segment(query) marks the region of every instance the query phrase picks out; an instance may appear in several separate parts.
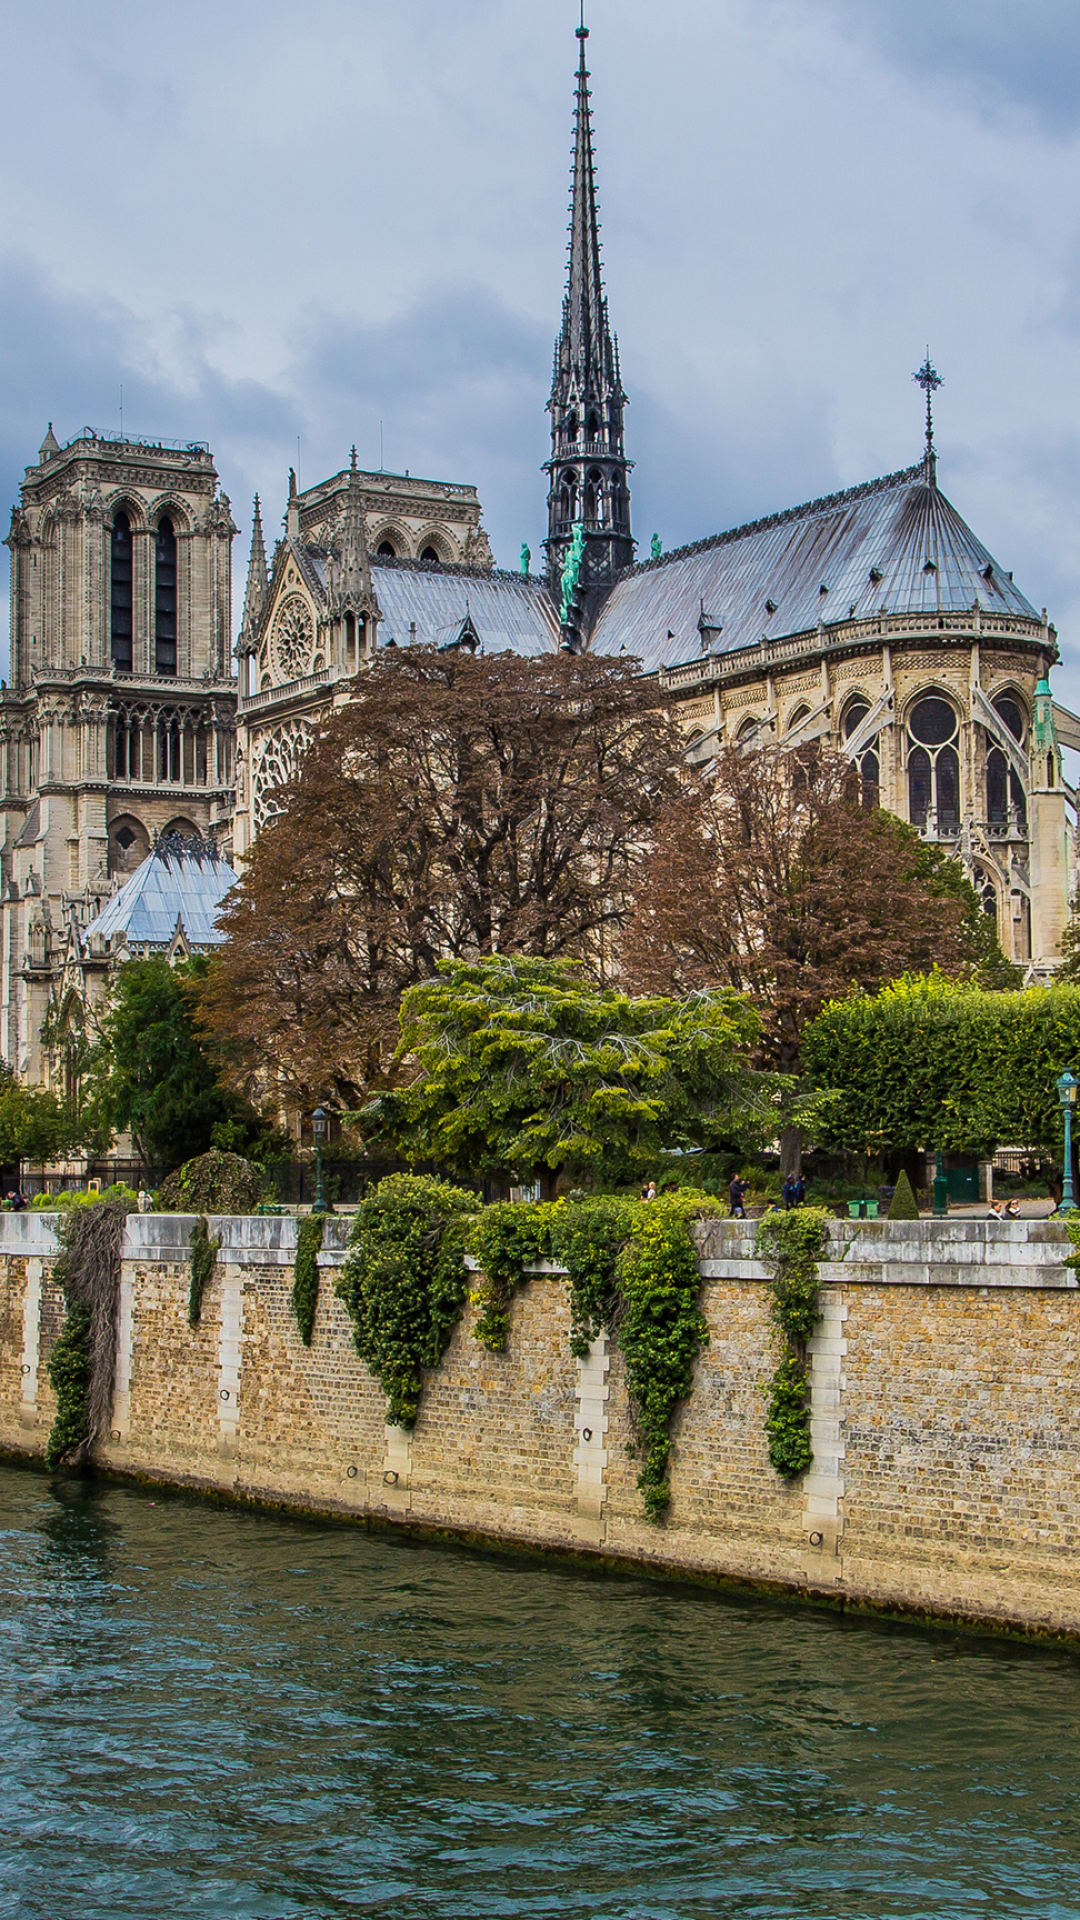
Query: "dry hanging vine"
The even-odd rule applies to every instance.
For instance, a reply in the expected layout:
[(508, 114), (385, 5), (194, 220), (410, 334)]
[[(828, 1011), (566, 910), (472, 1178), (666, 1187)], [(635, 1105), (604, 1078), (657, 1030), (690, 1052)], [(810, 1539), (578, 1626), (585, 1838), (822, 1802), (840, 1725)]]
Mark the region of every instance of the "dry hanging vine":
[(810, 1391), (806, 1347), (821, 1317), (818, 1295), (818, 1265), (827, 1245), (830, 1215), (820, 1208), (798, 1208), (766, 1215), (757, 1232), (758, 1256), (774, 1266), (771, 1309), (772, 1318), (784, 1339), (786, 1350), (769, 1384), (766, 1425), (770, 1463), (786, 1479), (792, 1481), (812, 1465)]
[(44, 1456), (49, 1469), (83, 1464), (110, 1426), (119, 1328), (120, 1274), (128, 1205), (121, 1200), (77, 1208), (56, 1224), (62, 1252), (53, 1267), (53, 1278), (61, 1288), (66, 1308), (64, 1325), (50, 1355), (47, 1372), (57, 1398), (56, 1413)]

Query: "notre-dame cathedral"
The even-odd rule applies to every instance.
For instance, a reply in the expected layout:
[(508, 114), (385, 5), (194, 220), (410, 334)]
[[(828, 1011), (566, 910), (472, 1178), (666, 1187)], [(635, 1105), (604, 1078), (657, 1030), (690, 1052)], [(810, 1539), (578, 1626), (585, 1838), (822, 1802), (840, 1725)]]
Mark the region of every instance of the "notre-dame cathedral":
[(1052, 699), (1048, 675), (1058, 656), (1054, 629), (973, 534), (938, 486), (931, 405), (938, 378), (928, 359), (918, 376), (927, 400), (921, 457), (901, 471), (639, 562), (632, 536), (624, 393), (602, 280), (585, 28), (579, 28), (569, 262), (551, 391), (545, 560), (537, 571), (494, 568), (475, 487), (358, 470), (356, 462), (302, 493), (291, 476), (282, 537), (267, 560), (257, 500), (240, 633), (231, 639), (231, 511), (207, 447), (126, 440), (85, 430), (61, 445), (50, 428), (11, 516), (11, 680), (0, 696), (3, 802), (0, 1055), (30, 1079), (52, 1079), (61, 1069), (41, 1030), (54, 1032), (65, 999), (95, 1000), (119, 959), (132, 952), (187, 951), (209, 939), (205, 891), (181, 883), (184, 856), (163, 854), (151, 913), (117, 912), (117, 896), (179, 838), (214, 875), (212, 898), (274, 809), (276, 791), (295, 772), (318, 718), (385, 645), (465, 645), (537, 655), (559, 647), (635, 657), (683, 726), (688, 760), (705, 764), (720, 742), (828, 743), (857, 763), (867, 803), (881, 803), (959, 856), (998, 926), (1005, 949), (1036, 980), (1054, 972), (1072, 892), (1074, 794), (1063, 778), (1059, 743), (1080, 748), (1080, 722)]

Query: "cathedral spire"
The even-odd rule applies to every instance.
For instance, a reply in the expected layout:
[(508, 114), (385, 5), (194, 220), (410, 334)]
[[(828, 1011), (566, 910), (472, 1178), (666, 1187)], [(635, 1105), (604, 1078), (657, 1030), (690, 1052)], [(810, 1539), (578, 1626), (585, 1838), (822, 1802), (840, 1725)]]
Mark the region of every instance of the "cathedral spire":
[(254, 508), (247, 580), (240, 636), (240, 650), (247, 650), (245, 643), (252, 643), (265, 602), (268, 589), (268, 577), (259, 494), (254, 495)]
[(623, 424), (624, 395), (603, 287), (589, 83), (586, 50), (589, 33), (583, 21), (576, 34), (579, 40), (567, 279), (561, 330), (556, 345), (550, 401), (552, 455), (545, 468), (550, 478), (547, 553), (550, 579), (561, 582), (576, 526), (582, 527), (579, 591), (609, 583), (615, 572), (633, 562)]
[(931, 363), (928, 346), (926, 358), (922, 367), (912, 376), (915, 383), (920, 385), (925, 392), (926, 411), (924, 469), (926, 484), (932, 488), (936, 486), (936, 454), (934, 446), (932, 404), (933, 393), (945, 383)]

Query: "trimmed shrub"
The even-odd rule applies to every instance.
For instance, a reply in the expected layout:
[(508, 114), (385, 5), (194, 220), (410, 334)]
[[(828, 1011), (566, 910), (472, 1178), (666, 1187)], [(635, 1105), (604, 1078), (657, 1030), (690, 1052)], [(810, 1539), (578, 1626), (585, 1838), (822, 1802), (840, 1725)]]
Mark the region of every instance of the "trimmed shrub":
[(198, 1214), (245, 1214), (253, 1212), (260, 1202), (268, 1197), (269, 1188), (266, 1170), (237, 1155), (214, 1149), (189, 1161), (161, 1184), (156, 1196), (159, 1211)]

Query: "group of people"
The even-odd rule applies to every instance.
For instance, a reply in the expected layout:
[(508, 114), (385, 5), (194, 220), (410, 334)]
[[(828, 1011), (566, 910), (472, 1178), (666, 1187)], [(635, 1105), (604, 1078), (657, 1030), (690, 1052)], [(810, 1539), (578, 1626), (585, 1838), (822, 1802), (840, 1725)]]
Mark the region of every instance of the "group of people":
[(1020, 1201), (1013, 1197), (1005, 1202), (989, 1202), (987, 1217), (999, 1219), (1013, 1219), (1021, 1217)]
[[(806, 1197), (805, 1179), (800, 1175), (789, 1174), (783, 1183), (781, 1203), (782, 1210), (789, 1210), (804, 1204)], [(747, 1182), (739, 1175), (735, 1175), (729, 1184), (729, 1206), (731, 1218), (746, 1219), (745, 1201)], [(778, 1210), (775, 1202), (772, 1210)]]

